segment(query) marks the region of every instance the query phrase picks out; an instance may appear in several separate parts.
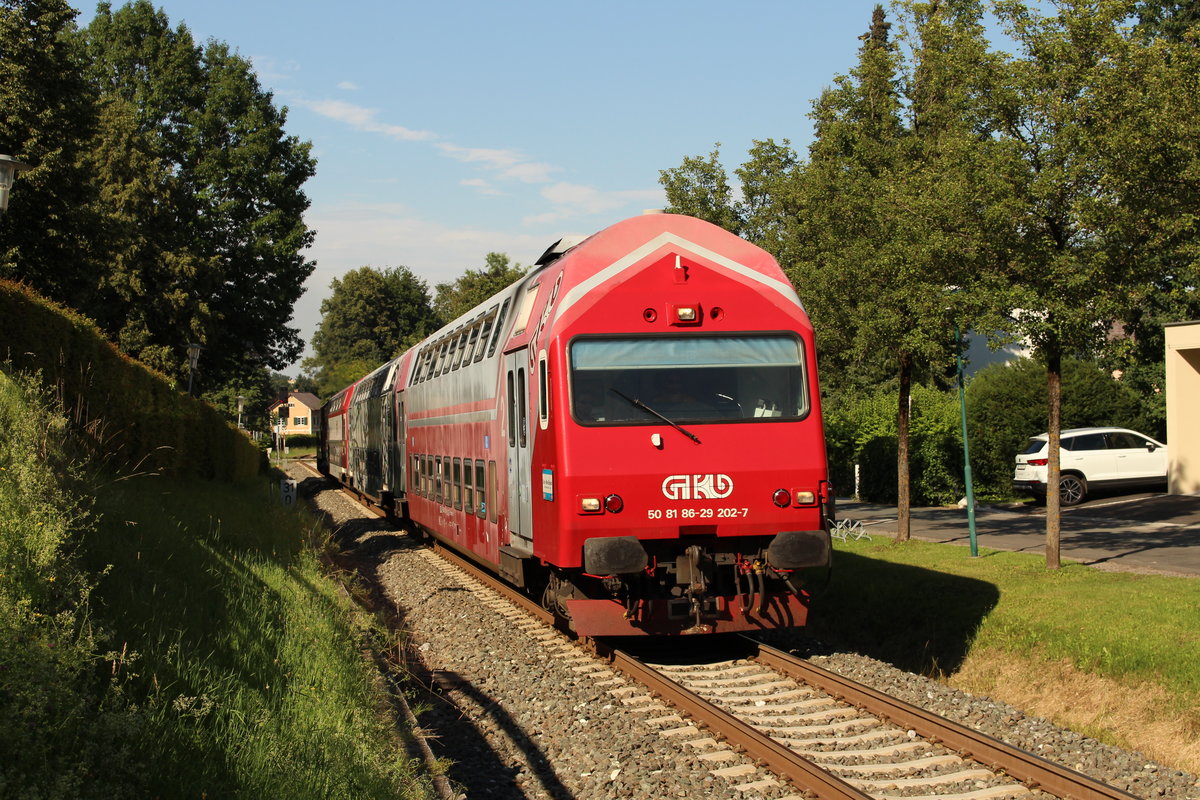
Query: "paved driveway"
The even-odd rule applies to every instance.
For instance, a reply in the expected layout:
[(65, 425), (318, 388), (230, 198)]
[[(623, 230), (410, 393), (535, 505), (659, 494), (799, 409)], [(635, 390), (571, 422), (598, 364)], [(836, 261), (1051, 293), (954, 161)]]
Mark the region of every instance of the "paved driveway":
[[(1064, 510), (1062, 518), (1061, 551), (1063, 558), (1108, 569), (1200, 576), (1200, 496), (1147, 494), (1099, 499)], [(1007, 507), (979, 506), (976, 513), (976, 529), (979, 546), (986, 548), (1044, 554), (1045, 507), (1030, 504)], [(970, 542), (966, 509), (918, 508), (912, 510), (912, 536), (925, 540), (966, 545)], [(839, 500), (838, 519), (860, 520), (870, 535), (895, 536), (896, 527), (896, 507)]]

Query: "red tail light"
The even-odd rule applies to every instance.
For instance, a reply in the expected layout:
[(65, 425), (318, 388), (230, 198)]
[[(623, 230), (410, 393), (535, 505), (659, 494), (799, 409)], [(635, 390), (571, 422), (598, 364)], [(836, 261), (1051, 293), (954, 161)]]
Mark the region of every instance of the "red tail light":
[(1032, 466), (1045, 466), (1049, 463), (1047, 458), (1042, 458), (1040, 459), (1031, 459), (1027, 461), (1027, 465)]
[(775, 491), (773, 495), (773, 501), (778, 507), (785, 508), (791, 503), (791, 494), (785, 489), (782, 488)]

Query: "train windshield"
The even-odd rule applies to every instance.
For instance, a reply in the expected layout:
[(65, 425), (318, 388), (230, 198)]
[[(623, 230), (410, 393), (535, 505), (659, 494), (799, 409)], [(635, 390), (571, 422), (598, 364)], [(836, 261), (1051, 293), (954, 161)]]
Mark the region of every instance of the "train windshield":
[(795, 420), (808, 414), (809, 402), (804, 373), (803, 342), (790, 334), (750, 334), (727, 336), (580, 338), (570, 346), (572, 414), (582, 424), (617, 424), (662, 423), (659, 414), (677, 423)]

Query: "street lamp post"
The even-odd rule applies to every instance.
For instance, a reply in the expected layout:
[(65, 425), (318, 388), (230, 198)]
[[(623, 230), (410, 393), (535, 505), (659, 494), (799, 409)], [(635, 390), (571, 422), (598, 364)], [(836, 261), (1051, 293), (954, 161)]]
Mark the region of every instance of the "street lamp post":
[(242, 428), (242, 416), (245, 398), (243, 395), (237, 395), (237, 427), (240, 431)]
[(28, 164), (19, 161), (8, 155), (0, 154), (0, 217), (4, 214), (7, 209), (9, 200), (9, 192), (18, 173), (31, 168)]
[(964, 476), (968, 517), (970, 553), (972, 557), (978, 557), (978, 551), (972, 473), (969, 452), (963, 363), (962, 352), (962, 338), (960, 326), (956, 321), (955, 325), (956, 343), (957, 373), (964, 459)]
[(190, 397), (193, 392), (193, 374), (196, 368), (199, 356), (202, 349), (201, 345), (197, 343), (189, 343), (187, 349), (189, 364), (189, 372), (188, 393)]

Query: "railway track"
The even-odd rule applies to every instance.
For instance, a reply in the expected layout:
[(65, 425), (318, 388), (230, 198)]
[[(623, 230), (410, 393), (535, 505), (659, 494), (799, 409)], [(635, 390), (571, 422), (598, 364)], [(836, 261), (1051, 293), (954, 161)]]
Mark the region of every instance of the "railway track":
[[(653, 664), (599, 640), (574, 645), (576, 669), (594, 671), (601, 682), (606, 665), (628, 680), (605, 680), (610, 694), (633, 712), (643, 714), (646, 725), (697, 750), (718, 776), (743, 782), (737, 787), (743, 792), (779, 784), (777, 777), (821, 800), (993, 800), (1052, 797), (1080, 800), (1136, 800), (1135, 796), (1038, 757), (750, 639), (742, 639), (746, 651), (737, 658), (697, 664)], [(549, 646), (565, 645), (547, 626), (569, 633), (549, 611), (455, 553), (434, 544), (441, 563), (485, 603)], [(596, 655), (590, 666), (583, 649)]]

